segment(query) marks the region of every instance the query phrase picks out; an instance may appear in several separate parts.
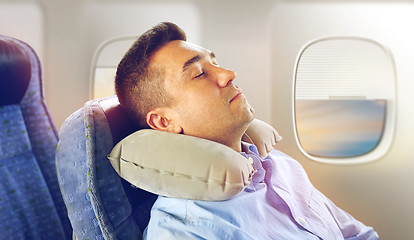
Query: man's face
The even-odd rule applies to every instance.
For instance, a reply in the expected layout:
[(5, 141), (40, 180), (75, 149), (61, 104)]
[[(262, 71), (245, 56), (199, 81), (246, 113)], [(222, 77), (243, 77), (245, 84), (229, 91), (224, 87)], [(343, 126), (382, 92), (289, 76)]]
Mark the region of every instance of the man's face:
[(240, 88), (234, 85), (236, 73), (230, 70), (220, 67), (217, 63), (213, 53), (194, 44), (184, 41), (177, 40), (168, 43), (156, 52), (152, 57), (150, 63), (152, 67), (161, 68), (164, 72), (165, 81), (164, 82), (166, 91), (172, 97), (172, 102), (168, 108), (168, 113), (172, 120), (181, 127), (184, 134), (208, 139), (225, 144), (231, 138), (238, 137), (242, 135), (247, 128), (254, 116), (252, 107), (248, 103)]

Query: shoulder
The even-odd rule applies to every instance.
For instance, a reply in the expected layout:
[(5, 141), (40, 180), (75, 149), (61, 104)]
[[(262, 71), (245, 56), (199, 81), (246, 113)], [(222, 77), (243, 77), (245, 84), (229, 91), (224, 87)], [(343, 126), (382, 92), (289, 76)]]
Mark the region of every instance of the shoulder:
[(266, 160), (270, 160), (275, 164), (280, 166), (292, 168), (304, 171), (304, 170), (302, 166), (297, 160), (282, 152), (274, 149), (269, 154), (265, 159)]
[(273, 150), (265, 160), (271, 162), (271, 166), (267, 168), (272, 172), (272, 175), (275, 181), (272, 183), (277, 184), (286, 180), (285, 185), (293, 185), (301, 183), (302, 187), (308, 186), (311, 190), (313, 187), (307, 174), (305, 170), (301, 164), (296, 160), (284, 153), (277, 150)]
[(288, 155), (276, 149), (273, 149), (269, 154), (268, 158), (269, 157), (271, 158), (275, 158), (282, 159), (288, 161), (292, 161), (297, 162), (297, 161)]

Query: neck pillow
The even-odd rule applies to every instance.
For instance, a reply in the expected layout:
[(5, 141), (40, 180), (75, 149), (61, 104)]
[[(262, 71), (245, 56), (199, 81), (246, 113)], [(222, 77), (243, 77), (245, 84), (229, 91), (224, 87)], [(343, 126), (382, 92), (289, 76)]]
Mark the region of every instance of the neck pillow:
[[(242, 191), (250, 183), (252, 175), (257, 171), (252, 166), (252, 160), (247, 159), (232, 149), (224, 145), (208, 140), (190, 136), (146, 129), (138, 131), (125, 138), (115, 146), (108, 157), (113, 167), (120, 176), (137, 187), (156, 194), (169, 197), (214, 201), (230, 199)], [(241, 140), (254, 144), (263, 158), (269, 153), (282, 138), (272, 126), (258, 119), (254, 119)]]
[(250, 183), (252, 176), (256, 171), (252, 166), (252, 160), (244, 157), (239, 153), (224, 145), (208, 140), (191, 136), (154, 130), (145, 129), (136, 132), (126, 137), (115, 146), (108, 157), (113, 167), (120, 176), (135, 186), (150, 192), (160, 195), (170, 197), (213, 201), (226, 200), (233, 197), (239, 193)]

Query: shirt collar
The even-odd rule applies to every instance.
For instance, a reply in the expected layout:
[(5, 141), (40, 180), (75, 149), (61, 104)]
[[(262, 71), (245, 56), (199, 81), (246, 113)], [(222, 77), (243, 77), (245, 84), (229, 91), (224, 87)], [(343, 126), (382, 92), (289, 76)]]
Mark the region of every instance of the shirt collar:
[[(264, 181), (265, 176), (266, 172), (264, 168), (263, 169), (262, 161), (263, 161), (259, 154), (257, 149), (255, 145), (244, 142), (242, 142), (242, 151), (241, 153), (244, 157), (252, 159), (253, 161), (252, 165), (256, 171), (253, 176), (252, 178), (252, 182), (254, 182), (259, 183)], [(252, 185), (248, 185), (251, 187), (247, 187), (247, 190), (251, 191), (255, 191), (255, 187)]]
[(255, 145), (245, 142), (240, 143), (242, 144), (242, 153), (249, 154), (253, 153), (259, 155), (258, 151)]

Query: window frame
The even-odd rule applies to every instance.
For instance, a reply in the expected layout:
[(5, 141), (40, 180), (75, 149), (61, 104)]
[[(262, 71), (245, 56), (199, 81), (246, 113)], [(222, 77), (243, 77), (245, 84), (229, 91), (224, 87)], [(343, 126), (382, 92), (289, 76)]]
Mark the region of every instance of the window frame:
[[(307, 158), (317, 162), (329, 164), (343, 165), (350, 164), (359, 164), (371, 162), (379, 159), (385, 155), (389, 150), (394, 138), (397, 112), (397, 75), (395, 62), (391, 51), (382, 44), (374, 40), (366, 38), (353, 36), (333, 36), (329, 37), (324, 37), (309, 41), (301, 48), (296, 58), (293, 77), (292, 94), (292, 116), (295, 140), (297, 145), (300, 150)], [(377, 145), (367, 153), (353, 157), (326, 157), (314, 156), (306, 152), (306, 151), (302, 146), (300, 142), (297, 128), (296, 115), (296, 83), (298, 71), (298, 66), (302, 56), (306, 49), (316, 43), (322, 41), (331, 40), (333, 39), (342, 39), (361, 40), (370, 42), (378, 46), (382, 49), (389, 60), (393, 71), (393, 85), (394, 87), (392, 91), (393, 99), (385, 99), (385, 117), (382, 135)]]
[[(137, 35), (124, 35), (122, 36), (117, 36), (107, 39), (100, 44), (99, 44), (94, 53), (92, 62), (91, 67), (90, 74), (89, 95), (89, 99), (92, 99), (99, 98), (94, 95), (95, 93), (95, 86), (96, 68), (101, 67), (97, 65), (98, 63), (99, 58), (101, 55), (104, 49), (109, 46), (109, 45), (119, 41), (127, 40), (131, 40), (131, 45), (135, 42), (138, 37)], [(125, 54), (128, 49), (127, 48), (124, 54)], [(117, 66), (118, 65), (113, 66), (116, 68)], [(104, 67), (108, 67), (110, 66), (106, 66)], [(103, 67), (105, 66), (100, 66)]]

